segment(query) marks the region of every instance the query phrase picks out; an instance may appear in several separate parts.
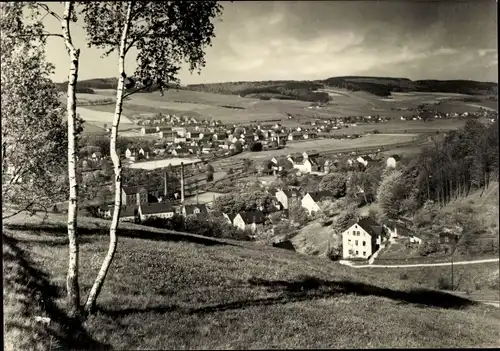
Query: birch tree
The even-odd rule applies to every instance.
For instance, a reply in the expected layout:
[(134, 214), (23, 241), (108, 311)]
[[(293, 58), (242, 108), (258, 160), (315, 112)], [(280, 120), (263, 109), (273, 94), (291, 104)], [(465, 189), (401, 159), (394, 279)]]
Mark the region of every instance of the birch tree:
[[(70, 22), (76, 22), (76, 14), (74, 10), (74, 1), (64, 2), (64, 12), (62, 16), (52, 10), (47, 4), (31, 2), (11, 2), (4, 4), (5, 8), (15, 9), (17, 16), (11, 23), (19, 28), (23, 27), (23, 10), (28, 10), (32, 16), (32, 23), (17, 34), (17, 38), (22, 38), (26, 41), (33, 41), (44, 44), (47, 37), (58, 37), (63, 39), (68, 55), (70, 66), (68, 83), (66, 112), (67, 118), (67, 160), (69, 188), (68, 215), (67, 224), (69, 244), (69, 260), (67, 278), (67, 301), (70, 315), (78, 315), (80, 310), (80, 299), (78, 278), (79, 258), (79, 250), (77, 236), (77, 207), (78, 189), (76, 175), (76, 148), (78, 135), (82, 128), (82, 123), (76, 113), (76, 85), (78, 76), (79, 52), (73, 44), (70, 28)], [(44, 30), (42, 20), (38, 18), (43, 13), (51, 16), (61, 23), (61, 33), (49, 33)], [(31, 71), (32, 84), (36, 84), (39, 78), (35, 71)], [(51, 135), (47, 143), (52, 142), (63, 136)], [(31, 84), (27, 82), (23, 85), (26, 89)], [(37, 107), (32, 104), (27, 103), (32, 109)], [(2, 44), (2, 52), (8, 51)], [(47, 166), (48, 162), (38, 164)]]
[[(117, 247), (117, 231), (121, 206), (121, 162), (116, 148), (116, 144), (123, 103), (123, 99), (141, 90), (159, 90), (161, 95), (170, 84), (179, 82), (177, 75), (184, 63), (188, 64), (190, 71), (199, 70), (205, 65), (205, 48), (210, 45), (215, 33), (212, 20), (222, 13), (222, 7), (215, 1), (174, 1), (163, 2), (147, 1), (128, 1), (124, 2), (82, 2), (82, 12), (89, 46), (105, 49), (105, 56), (117, 51), (118, 59), (116, 102), (110, 140), (110, 152), (114, 167), (115, 197), (114, 211), (110, 229), (109, 249), (94, 283), (85, 305), (85, 311), (90, 314), (94, 310), (97, 298), (102, 288)], [(133, 74), (127, 75), (125, 68), (125, 61), (131, 49), (135, 49), (137, 68)]]

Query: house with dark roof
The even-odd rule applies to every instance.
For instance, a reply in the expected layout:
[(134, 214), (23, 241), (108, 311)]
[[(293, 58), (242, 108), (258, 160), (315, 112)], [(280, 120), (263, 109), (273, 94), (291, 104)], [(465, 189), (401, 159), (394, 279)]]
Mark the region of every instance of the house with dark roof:
[(158, 198), (163, 194), (163, 190), (159, 186), (155, 184), (148, 184), (144, 185), (132, 186), (126, 187), (122, 187), (122, 205), (126, 206), (133, 205), (139, 206), (140, 204), (152, 202), (158, 202)]
[(237, 214), (229, 213), (222, 213), (223, 216), (229, 224), (234, 225), (234, 218), (235, 218)]
[(412, 231), (410, 228), (412, 224), (410, 221), (402, 219), (396, 220), (391, 220), (387, 219), (380, 222), (389, 235), (391, 239), (393, 238), (406, 237), (410, 237), (414, 236)]
[(174, 207), (169, 203), (165, 202), (161, 203), (158, 202), (154, 203), (144, 203), (139, 206), (138, 211), (141, 222), (151, 217), (166, 218), (170, 218), (174, 216), (175, 212)]
[(157, 131), (155, 127), (142, 127), (141, 130), (141, 134), (145, 135), (150, 134), (156, 133)]
[(290, 141), (299, 140), (303, 139), (303, 133), (301, 132), (293, 132), (289, 134), (288, 135), (288, 140)]
[(318, 191), (316, 192), (308, 192), (301, 200), (301, 206), (304, 208), (311, 214), (314, 212), (321, 212), (322, 210), (320, 206), (320, 201), (330, 200), (334, 199), (333, 193), (329, 191)]
[(234, 217), (233, 224), (236, 228), (237, 227), (242, 230), (249, 229), (254, 233), (258, 228), (263, 226), (265, 222), (265, 214), (261, 211), (246, 211), (244, 212), (240, 212)]
[(343, 257), (344, 259), (355, 258), (362, 258), (367, 259), (370, 257), (379, 249), (384, 231), (383, 226), (372, 219), (368, 217), (350, 223), (349, 228), (342, 233), (342, 239)]
[(182, 208), (182, 215), (185, 217), (189, 215), (196, 215), (201, 214), (206, 215), (208, 214), (208, 210), (205, 204), (193, 204), (189, 205), (184, 205)]
[[(124, 222), (135, 222), (138, 217), (138, 206), (133, 205), (131, 206), (125, 206), (120, 209), (119, 221)], [(111, 216), (114, 211), (114, 207), (110, 212), (111, 212)]]

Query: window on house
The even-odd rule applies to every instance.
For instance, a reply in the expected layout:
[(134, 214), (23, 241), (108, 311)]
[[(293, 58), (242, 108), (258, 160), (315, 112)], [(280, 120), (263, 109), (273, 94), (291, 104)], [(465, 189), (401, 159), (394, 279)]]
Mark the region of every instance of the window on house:
[(356, 240), (355, 243), (356, 247), (358, 244), (358, 240)]
[(366, 246), (366, 241), (363, 241), (363, 246)]
[(348, 240), (348, 244), (351, 244), (351, 240), (349, 238)]
[(356, 255), (359, 255), (359, 253), (360, 252), (356, 251)]
[(366, 256), (366, 252), (363, 252), (363, 256)]

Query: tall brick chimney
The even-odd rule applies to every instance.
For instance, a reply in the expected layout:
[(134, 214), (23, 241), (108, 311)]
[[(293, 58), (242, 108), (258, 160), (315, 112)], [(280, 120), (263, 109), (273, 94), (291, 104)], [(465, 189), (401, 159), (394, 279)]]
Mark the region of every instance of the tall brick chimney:
[(140, 206), (141, 202), (140, 194), (138, 191), (136, 194), (136, 198), (137, 206)]
[(180, 178), (181, 196), (181, 203), (185, 202), (184, 201), (184, 166), (183, 162), (181, 162), (180, 169)]

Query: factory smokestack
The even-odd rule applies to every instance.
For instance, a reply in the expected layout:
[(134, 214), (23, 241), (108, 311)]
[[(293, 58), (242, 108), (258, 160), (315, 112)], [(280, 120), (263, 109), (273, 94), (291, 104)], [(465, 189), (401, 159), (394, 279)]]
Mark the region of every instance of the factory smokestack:
[(185, 202), (184, 201), (184, 167), (183, 162), (181, 162), (180, 169), (180, 176), (181, 196), (181, 203)]
[(168, 183), (167, 176), (168, 178), (167, 171), (165, 171), (164, 174), (164, 198), (167, 199), (168, 197), (168, 185), (167, 185)]

